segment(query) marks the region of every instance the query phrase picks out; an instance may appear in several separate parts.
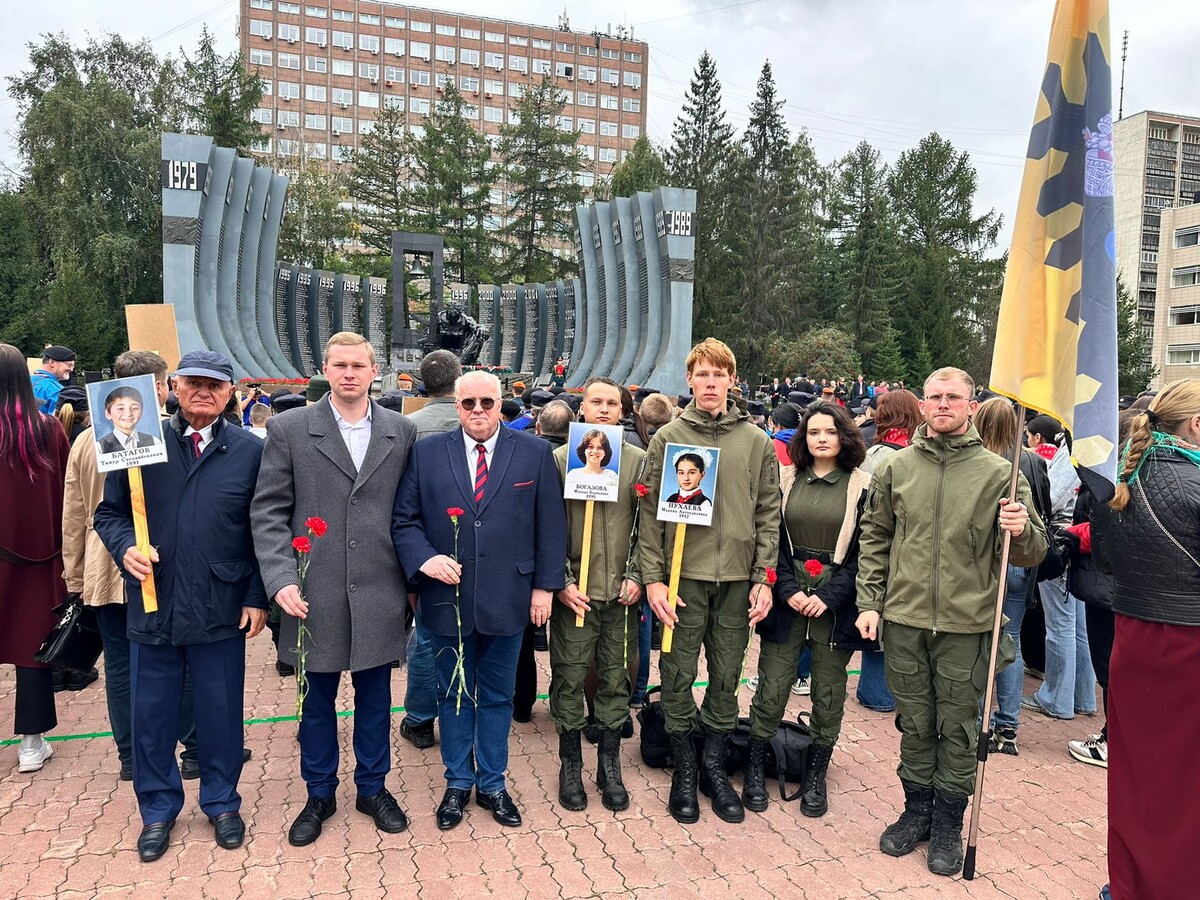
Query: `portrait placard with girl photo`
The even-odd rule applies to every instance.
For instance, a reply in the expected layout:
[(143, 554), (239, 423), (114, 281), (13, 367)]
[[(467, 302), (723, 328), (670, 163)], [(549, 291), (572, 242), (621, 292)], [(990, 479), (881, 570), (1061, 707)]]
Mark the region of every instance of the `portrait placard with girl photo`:
[(658, 502), (657, 518), (661, 521), (708, 526), (712, 524), (713, 500), (716, 495), (717, 472), (720, 452), (719, 448), (668, 443), (665, 452), (665, 460), (669, 468), (664, 467)]
[(569, 426), (568, 440), (567, 467), (564, 484), (564, 498), (587, 501), (614, 502), (619, 499), (618, 478), (623, 436), (622, 428), (618, 426), (580, 423), (576, 422)]

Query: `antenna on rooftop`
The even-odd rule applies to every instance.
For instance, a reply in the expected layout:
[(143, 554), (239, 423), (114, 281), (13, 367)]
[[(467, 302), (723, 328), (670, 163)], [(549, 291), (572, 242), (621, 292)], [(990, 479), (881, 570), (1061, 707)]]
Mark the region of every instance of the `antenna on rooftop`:
[(1118, 121), (1123, 118), (1123, 101), (1127, 52), (1129, 37), (1129, 31), (1125, 30), (1123, 35), (1121, 65), (1121, 74), (1119, 96)]
[(570, 31), (570, 24), (567, 9), (564, 5), (564, 9), (558, 20), (558, 26), (561, 31)]

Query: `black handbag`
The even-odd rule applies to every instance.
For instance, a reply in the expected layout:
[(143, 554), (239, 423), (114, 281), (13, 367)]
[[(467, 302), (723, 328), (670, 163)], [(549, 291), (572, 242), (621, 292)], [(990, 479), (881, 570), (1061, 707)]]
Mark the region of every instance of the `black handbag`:
[(64, 602), (56, 609), (59, 619), (35, 655), (35, 662), (84, 674), (90, 673), (102, 651), (102, 640), (93, 610), (85, 606), (78, 594), (69, 594)]

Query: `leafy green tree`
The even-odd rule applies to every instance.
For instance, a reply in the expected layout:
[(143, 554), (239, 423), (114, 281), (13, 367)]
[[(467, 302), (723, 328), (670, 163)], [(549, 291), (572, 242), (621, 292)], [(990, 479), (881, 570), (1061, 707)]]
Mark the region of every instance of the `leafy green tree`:
[(0, 299), (0, 341), (13, 344), (31, 355), (44, 343), (43, 336), (50, 333), (42, 323), (43, 302), (42, 292), (46, 278), (46, 271), (39, 250), (37, 230), (24, 194), (10, 187), (0, 191)]
[(655, 188), (669, 183), (669, 175), (663, 158), (645, 135), (641, 135), (636, 141), (628, 157), (616, 166), (612, 172), (610, 186), (614, 197), (628, 197), (636, 191), (649, 191)]
[(956, 151), (952, 144), (935, 133), (924, 137), (916, 148), (901, 153), (889, 177), (889, 191), (897, 219), (902, 257), (902, 288), (893, 308), (893, 320), (901, 335), (901, 346), (910, 362), (914, 363), (922, 337), (930, 353), (940, 364), (963, 366), (976, 356), (984, 332), (979, 325), (990, 317), (987, 306), (996, 302), (997, 262), (984, 256), (994, 246), (1002, 221), (994, 209), (978, 216), (973, 210), (978, 178), (967, 154)]
[(695, 251), (694, 312), (695, 329), (698, 334), (729, 334), (723, 318), (736, 297), (740, 263), (733, 251), (729, 207), (733, 195), (730, 183), (737, 150), (733, 128), (727, 120), (722, 98), (722, 90), (713, 58), (706, 50), (698, 61), (680, 113), (674, 125), (671, 145), (665, 158), (672, 186), (695, 189), (697, 196)]
[(351, 213), (343, 206), (346, 196), (342, 175), (329, 171), (321, 159), (302, 159), (299, 170), (289, 185), (279, 242), (279, 257), (316, 268), (338, 271), (347, 268), (339, 252), (340, 245), (352, 235)]
[(204, 27), (194, 58), (181, 51), (183, 81), (185, 126), (188, 131), (211, 136), (217, 146), (236, 148), (243, 156), (248, 155), (251, 143), (262, 136), (261, 126), (250, 119), (251, 111), (259, 105), (264, 93), (264, 82), (258, 75), (247, 71), (239, 51), (222, 57), (216, 51), (212, 34)]
[(353, 154), (347, 191), (358, 203), (354, 231), (359, 240), (381, 253), (391, 255), (392, 232), (406, 230), (409, 219), (407, 183), (411, 164), (411, 148), (405, 132), (406, 113), (401, 109), (386, 104), (379, 112), (372, 130), (360, 138), (358, 150)]
[(771, 371), (793, 373), (806, 372), (813, 379), (827, 378), (832, 379), (849, 377), (861, 370), (861, 361), (854, 349), (852, 339), (846, 332), (830, 325), (811, 329), (797, 336), (781, 332), (771, 336), (768, 342), (768, 351)]
[(1117, 280), (1117, 359), (1119, 394), (1125, 396), (1135, 396), (1147, 389), (1149, 384), (1160, 372), (1151, 359), (1151, 342), (1149, 334), (1139, 323), (1137, 303), (1127, 288), (1119, 274)]
[(542, 80), (527, 87), (516, 110), (517, 120), (502, 127), (499, 154), (505, 170), (510, 220), (501, 231), (506, 243), (500, 269), (507, 279), (527, 283), (546, 282), (570, 276), (577, 266), (571, 255), (557, 252), (557, 248), (569, 244), (573, 235), (573, 210), (585, 197), (578, 178), (582, 163), (577, 146), (579, 132), (565, 132), (555, 125), (565, 105), (565, 96), (547, 74)]
[(486, 225), (491, 212), (491, 192), (495, 184), (491, 161), (491, 147), (485, 136), (476, 130), (464, 114), (466, 102), (453, 83), (446, 83), (443, 96), (430, 116), (420, 137), (409, 136), (407, 153), (411, 161), (410, 186), (404, 194), (413, 230), (444, 234), (448, 274), (467, 284), (493, 282), (494, 257), (492, 251), (496, 243)]

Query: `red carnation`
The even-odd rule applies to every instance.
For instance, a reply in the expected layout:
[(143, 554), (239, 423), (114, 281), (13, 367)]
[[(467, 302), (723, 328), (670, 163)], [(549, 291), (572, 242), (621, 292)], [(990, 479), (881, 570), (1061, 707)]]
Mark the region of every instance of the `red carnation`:
[(311, 540), (306, 536), (298, 536), (292, 539), (292, 545), (294, 549), (302, 554), (305, 554), (310, 552), (312, 548)]
[(807, 575), (811, 578), (817, 578), (823, 573), (824, 568), (821, 562), (815, 559), (809, 559), (804, 564), (804, 569)]
[(649, 493), (649, 489), (644, 483), (639, 482), (635, 484), (635, 490), (639, 498), (645, 498)]
[(315, 537), (320, 537), (326, 534), (328, 527), (327, 523), (321, 518), (316, 516), (306, 519), (305, 524)]
[(773, 585), (777, 582), (777, 571), (773, 568), (767, 567), (765, 571), (766, 579), (766, 584)]
[(464, 515), (464, 509), (457, 507), (451, 507), (447, 509), (447, 513), (452, 519)]

